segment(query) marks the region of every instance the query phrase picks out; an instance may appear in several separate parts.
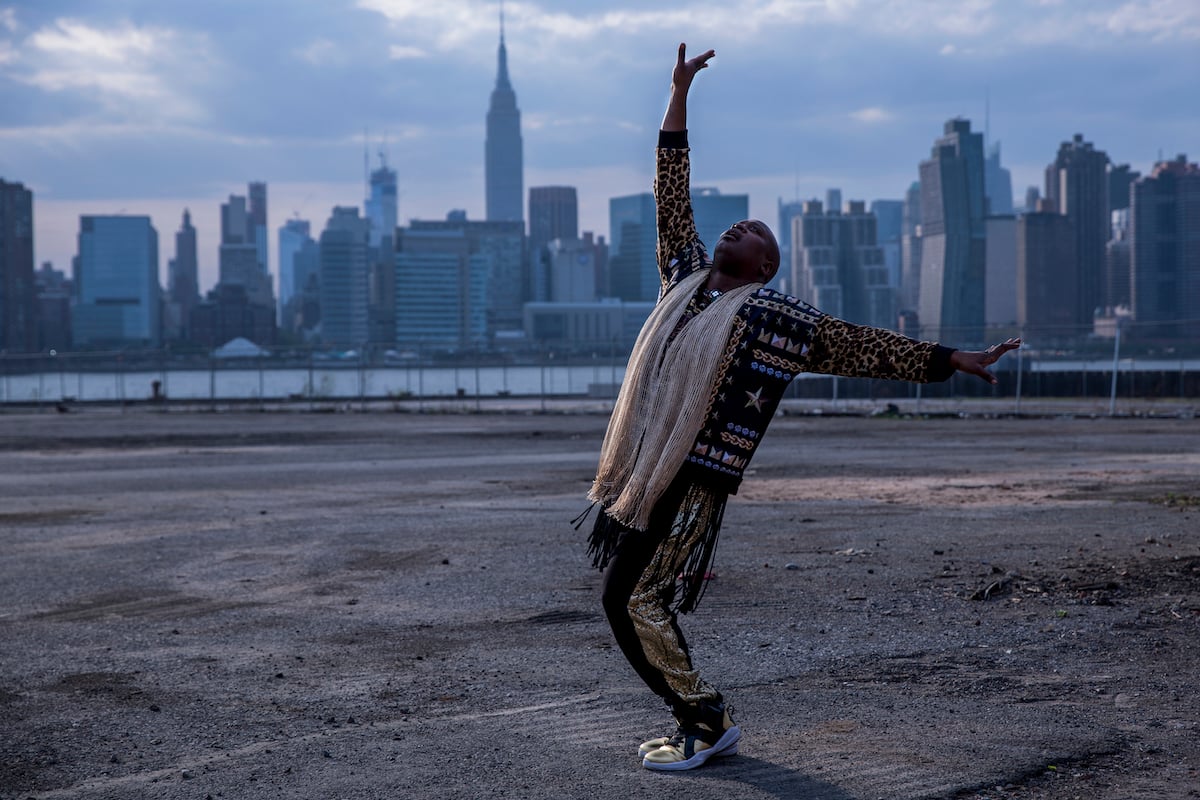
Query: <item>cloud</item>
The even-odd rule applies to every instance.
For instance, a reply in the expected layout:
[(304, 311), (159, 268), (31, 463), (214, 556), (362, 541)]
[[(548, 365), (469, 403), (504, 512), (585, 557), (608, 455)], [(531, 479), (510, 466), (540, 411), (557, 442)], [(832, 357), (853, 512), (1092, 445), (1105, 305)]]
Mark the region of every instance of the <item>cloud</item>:
[(187, 74), (201, 74), (208, 58), (203, 38), (197, 35), (183, 36), (170, 29), (150, 26), (140, 27), (125, 23), (106, 29), (71, 19), (59, 19), (35, 32), (25, 41), (23, 69), (11, 74), (16, 80), (51, 93), (76, 92), (104, 107), (108, 118), (134, 118), (149, 120), (198, 118), (202, 111), (184, 92), (187, 81), (180, 79)]
[(866, 107), (850, 113), (850, 117), (860, 122), (871, 124), (885, 122), (893, 119), (894, 115), (885, 109), (880, 107)]
[(1200, 5), (1193, 0), (1134, 0), (1124, 3), (1110, 13), (1091, 14), (1091, 19), (1106, 30), (1120, 36), (1147, 36), (1155, 41), (1176, 38), (1191, 40), (1200, 39)]
[(430, 54), (425, 50), (419, 47), (402, 45), (391, 45), (389, 48), (389, 58), (392, 60), (421, 59), (428, 58)]
[(15, 33), (19, 26), (16, 19), (15, 8), (0, 8), (0, 27), (4, 28), (11, 33)]

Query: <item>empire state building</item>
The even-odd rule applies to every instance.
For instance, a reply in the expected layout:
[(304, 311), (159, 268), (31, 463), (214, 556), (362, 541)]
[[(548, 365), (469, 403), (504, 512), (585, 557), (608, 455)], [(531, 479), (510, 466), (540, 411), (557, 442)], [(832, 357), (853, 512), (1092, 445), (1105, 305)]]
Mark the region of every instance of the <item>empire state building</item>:
[(498, 54), (498, 73), (487, 116), (485, 153), (486, 217), (487, 221), (523, 221), (523, 146), (520, 128), (520, 113), (516, 103), (516, 96), (509, 79), (502, 21)]

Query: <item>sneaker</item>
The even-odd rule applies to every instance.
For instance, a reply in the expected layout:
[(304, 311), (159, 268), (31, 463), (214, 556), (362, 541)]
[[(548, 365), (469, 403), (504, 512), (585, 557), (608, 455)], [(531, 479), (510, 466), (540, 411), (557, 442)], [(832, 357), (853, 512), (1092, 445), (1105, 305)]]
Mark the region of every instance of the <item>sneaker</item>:
[(666, 771), (688, 770), (701, 766), (711, 758), (727, 756), (736, 754), (741, 730), (733, 723), (729, 711), (724, 705), (711, 708), (711, 712), (720, 713), (719, 721), (696, 722), (680, 727), (674, 735), (663, 744), (645, 753), (643, 757), (643, 766), (648, 769)]
[[(663, 746), (668, 744), (672, 738), (663, 736), (651, 739), (644, 742), (639, 746), (638, 755), (639, 758), (644, 758), (646, 754)], [(739, 747), (737, 740), (730, 747), (718, 753), (714, 753), (712, 757), (723, 757), (737, 755)]]

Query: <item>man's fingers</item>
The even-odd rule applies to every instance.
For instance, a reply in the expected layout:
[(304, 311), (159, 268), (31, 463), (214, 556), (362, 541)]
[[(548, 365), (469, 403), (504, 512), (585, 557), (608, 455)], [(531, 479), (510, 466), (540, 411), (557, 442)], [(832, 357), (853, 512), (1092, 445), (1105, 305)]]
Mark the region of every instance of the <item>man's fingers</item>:
[(685, 63), (686, 51), (686, 43), (680, 43), (678, 50), (678, 56), (677, 63), (680, 67)]

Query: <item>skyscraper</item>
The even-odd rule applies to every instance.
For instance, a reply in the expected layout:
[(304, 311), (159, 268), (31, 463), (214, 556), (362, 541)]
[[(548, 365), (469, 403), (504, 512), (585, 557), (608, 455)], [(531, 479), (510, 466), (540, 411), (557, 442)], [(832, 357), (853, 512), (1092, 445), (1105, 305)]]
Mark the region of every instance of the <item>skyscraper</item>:
[(302, 294), (311, 276), (317, 274), (319, 269), (319, 249), (311, 234), (311, 226), (308, 220), (295, 218), (287, 220), (278, 230), (279, 274), (279, 304), (281, 311), (281, 321), (284, 327), (292, 331), (296, 326), (296, 317), (299, 310), (297, 300)]
[(1020, 326), (1033, 328), (1040, 341), (1066, 341), (1078, 334), (1074, 313), (1074, 304), (1062, 300), (1073, 296), (1077, 282), (1074, 231), (1067, 217), (1058, 213), (1050, 201), (1041, 199), (1038, 210), (1026, 213), (1017, 218), (1017, 321)]
[(73, 340), (77, 346), (160, 345), (161, 291), (158, 274), (158, 236), (148, 216), (81, 216), (76, 268), (73, 280), (76, 300), (72, 315)]
[(265, 227), (266, 211), (266, 184), (252, 183), (250, 187), (251, 204), (248, 209), (246, 197), (231, 195), (226, 203), (221, 205), (221, 241), (219, 251), (219, 283), (244, 287), (246, 296), (251, 304), (274, 308), (274, 301), (269, 272), (266, 268), (266, 235)]
[[(1131, 198), (1131, 263), (1133, 311), (1142, 335), (1148, 338), (1200, 341), (1200, 166), (1188, 162), (1185, 155), (1179, 155), (1175, 160), (1157, 163), (1150, 175), (1134, 182)], [(1147, 322), (1159, 324), (1142, 328)]]
[[(485, 320), (485, 337), (520, 331), (523, 326), (522, 306), (524, 301), (522, 266), (525, 262), (524, 224), (520, 222), (468, 221), (464, 214), (452, 213), (444, 220), (411, 220), (409, 230), (414, 232), (460, 231), (466, 242), (469, 257), (480, 256), (482, 260), (474, 260), (460, 282), (464, 312), (463, 332), (472, 344), (481, 340), (475, 333), (476, 312)], [(397, 313), (400, 308), (400, 275), (397, 271)], [(409, 237), (399, 250), (414, 244), (419, 240)]]
[(344, 348), (358, 348), (368, 341), (368, 292), (369, 264), (368, 260), (369, 224), (356, 207), (334, 207), (320, 238), (320, 279), (321, 337), (324, 342)]
[(191, 310), (200, 300), (198, 281), (198, 266), (196, 229), (191, 222), (190, 210), (184, 209), (180, 230), (175, 233), (175, 257), (170, 261), (168, 279), (168, 296), (170, 301), (178, 306), (182, 319), (186, 320)]
[(365, 202), (365, 214), (370, 223), (370, 245), (375, 248), (380, 248), (384, 239), (394, 239), (398, 218), (398, 192), (396, 171), (388, 167), (381, 153), (381, 162), (379, 167), (370, 173), (369, 182), (369, 196)]
[(503, 17), (501, 17), (497, 80), (492, 93), (486, 121), (485, 166), (486, 196), (486, 220), (491, 221), (523, 221), (523, 148), (520, 124), (520, 113), (509, 77), (503, 27)]
[(890, 284), (882, 251), (877, 242), (877, 221), (875, 216), (867, 212), (863, 201), (849, 201), (844, 212), (824, 209), (820, 201), (805, 202), (803, 215), (793, 218), (791, 235), (793, 257), (790, 282), (798, 294), (826, 313), (859, 323), (891, 328), (895, 326), (895, 292)]
[(987, 148), (985, 162), (985, 191), (988, 202), (988, 213), (994, 215), (1004, 215), (1013, 213), (1013, 195), (1010, 171), (1001, 166), (1000, 159), (1000, 142), (996, 142)]
[(798, 290), (790, 284), (792, 257), (792, 243), (791, 239), (792, 219), (802, 214), (804, 203), (800, 200), (787, 202), (778, 197), (777, 203), (778, 213), (778, 225), (775, 232), (780, 250), (780, 266), (775, 278), (768, 285), (788, 294), (797, 294)]
[(1107, 168), (1109, 208), (1110, 212), (1129, 208), (1131, 191), (1131, 185), (1142, 175), (1138, 171), (1131, 169), (1130, 165), (1126, 164), (1117, 165), (1109, 163)]
[(526, 282), (526, 300), (543, 301), (550, 299), (550, 262), (545, 248), (552, 240), (578, 240), (578, 210), (577, 193), (575, 187), (561, 186), (531, 187), (529, 191), (529, 250), (531, 270)]
[(1111, 223), (1109, 204), (1108, 156), (1085, 140), (1081, 134), (1076, 134), (1071, 141), (1061, 144), (1055, 160), (1045, 170), (1045, 196), (1057, 212), (1067, 217), (1075, 235), (1076, 285), (1073, 295), (1075, 323), (1090, 331), (1096, 310), (1104, 305), (1105, 246), (1109, 238)]
[(903, 208), (901, 243), (900, 290), (898, 300), (899, 308), (907, 314), (907, 318), (914, 317), (919, 306), (920, 271), (921, 261), (921, 229), (920, 182), (913, 182), (906, 193)]
[(269, 277), (267, 210), (267, 185), (263, 182), (251, 182), (248, 186), (249, 207), (248, 212), (248, 240), (254, 244), (257, 256), (258, 267), (261, 274)]
[(970, 121), (960, 118), (946, 121), (943, 136), (935, 142), (930, 159), (920, 163), (922, 231), (921, 271), (919, 293), (919, 321), (925, 337), (950, 339), (965, 344), (982, 342), (985, 316), (985, 209), (983, 136), (970, 130)]
[(717, 187), (692, 187), (691, 192), (691, 199), (697, 234), (708, 249), (710, 256), (719, 236), (733, 224), (748, 217), (748, 194), (722, 194)]
[(611, 295), (628, 302), (655, 301), (661, 284), (656, 261), (656, 222), (654, 196), (647, 192), (610, 199), (610, 234), (609, 287)]
[(435, 224), (423, 228), (414, 219), (412, 227), (398, 230), (396, 261), (396, 344), (403, 346), (421, 348), (453, 348), (482, 345), (487, 337), (487, 298), (488, 274), (494, 255), (486, 251), (474, 250), (466, 228)]
[(1131, 282), (1130, 209), (1126, 207), (1112, 211), (1112, 228), (1110, 240), (1106, 245), (1106, 264), (1105, 293), (1107, 310), (1114, 310), (1118, 307), (1131, 308)]
[(10, 183), (0, 179), (0, 351), (29, 352), (37, 349), (38, 327), (35, 311), (35, 290), (33, 236), (33, 194), (20, 183)]

